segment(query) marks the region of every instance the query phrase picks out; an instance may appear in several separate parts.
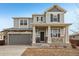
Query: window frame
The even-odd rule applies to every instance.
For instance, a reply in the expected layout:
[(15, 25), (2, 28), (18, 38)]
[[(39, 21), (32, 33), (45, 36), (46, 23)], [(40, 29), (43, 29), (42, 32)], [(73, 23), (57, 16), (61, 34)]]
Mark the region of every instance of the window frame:
[(52, 28), (51, 31), (51, 37), (60, 37), (61, 34), (60, 29), (61, 28), (54, 28), (56, 29)]
[(27, 20), (24, 20), (24, 25), (27, 25)]
[(37, 23), (39, 21), (39, 17), (35, 17), (37, 18)]
[(50, 15), (51, 22), (53, 22), (53, 14)]
[[(22, 26), (27, 25), (27, 20), (20, 20), (20, 25)], [(25, 21), (26, 21), (26, 22), (25, 23)]]
[(57, 14), (53, 15), (55, 14), (50, 14), (51, 23), (52, 22), (60, 22), (60, 14)]
[(20, 20), (20, 25), (23, 25), (23, 20)]
[(60, 14), (57, 14), (58, 22), (60, 22)]
[(41, 21), (43, 21), (43, 17), (41, 17)]

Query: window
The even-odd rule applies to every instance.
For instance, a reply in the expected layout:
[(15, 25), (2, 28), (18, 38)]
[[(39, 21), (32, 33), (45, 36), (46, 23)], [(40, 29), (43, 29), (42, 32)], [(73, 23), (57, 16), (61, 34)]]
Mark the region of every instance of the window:
[(50, 15), (51, 21), (52, 23), (53, 21), (53, 14)]
[(55, 15), (51, 14), (50, 16), (51, 22), (60, 22), (60, 14)]
[(37, 17), (37, 23), (39, 20), (39, 22), (43, 21), (43, 17)]
[(24, 20), (24, 25), (27, 25), (27, 20)]
[(23, 25), (23, 20), (20, 20), (20, 25)]
[(41, 17), (41, 21), (43, 21), (43, 17)]
[(52, 37), (60, 37), (60, 29), (52, 29), (51, 36)]
[(20, 25), (27, 25), (27, 20), (20, 20)]
[(57, 16), (58, 15), (54, 15), (53, 20), (54, 22), (58, 22), (57, 19), (58, 21)]
[(37, 22), (39, 19), (39, 17), (37, 17)]
[(60, 22), (60, 14), (58, 14), (58, 22)]

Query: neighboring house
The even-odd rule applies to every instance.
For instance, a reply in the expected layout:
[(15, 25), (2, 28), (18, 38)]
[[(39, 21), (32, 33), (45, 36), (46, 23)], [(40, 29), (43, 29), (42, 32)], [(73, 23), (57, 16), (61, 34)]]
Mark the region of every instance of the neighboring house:
[(71, 35), (68, 37), (72, 40), (79, 40), (79, 33), (75, 33)]
[(77, 46), (75, 47), (79, 46), (79, 33), (75, 33), (69, 36), (69, 40), (72, 46)]
[(53, 44), (51, 45), (57, 45), (55, 44), (62, 45), (68, 43), (69, 43), (69, 37), (68, 30), (68, 26), (72, 24), (64, 23), (64, 15), (66, 12), (66, 10), (65, 10), (59, 6), (58, 5), (54, 5), (54, 6), (45, 11), (44, 14), (34, 14), (33, 13), (32, 18), (24, 17), (13, 17), (14, 21), (14, 27), (12, 28), (5, 29), (3, 30), (4, 34), (5, 43), (7, 44), (14, 45), (41, 45), (45, 44), (49, 45)]

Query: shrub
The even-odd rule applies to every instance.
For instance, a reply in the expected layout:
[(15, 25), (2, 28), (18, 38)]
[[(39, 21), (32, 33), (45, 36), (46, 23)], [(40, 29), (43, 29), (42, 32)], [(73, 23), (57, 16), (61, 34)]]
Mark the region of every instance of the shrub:
[(67, 46), (62, 46), (65, 48), (67, 48)]
[(76, 44), (71, 44), (72, 48), (76, 49)]

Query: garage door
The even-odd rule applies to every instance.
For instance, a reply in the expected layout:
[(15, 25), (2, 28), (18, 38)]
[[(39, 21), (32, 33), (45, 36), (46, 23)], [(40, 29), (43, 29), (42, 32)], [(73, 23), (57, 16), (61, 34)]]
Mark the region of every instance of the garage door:
[(32, 35), (30, 34), (9, 34), (9, 44), (12, 45), (31, 45), (32, 43)]

